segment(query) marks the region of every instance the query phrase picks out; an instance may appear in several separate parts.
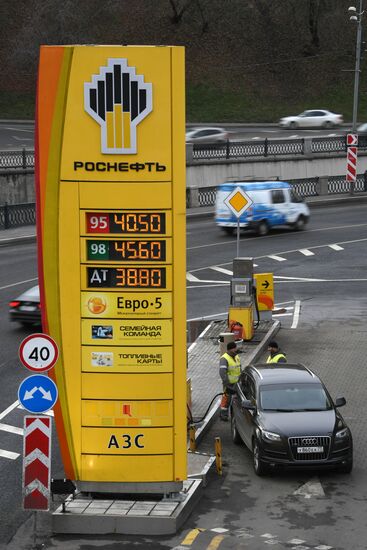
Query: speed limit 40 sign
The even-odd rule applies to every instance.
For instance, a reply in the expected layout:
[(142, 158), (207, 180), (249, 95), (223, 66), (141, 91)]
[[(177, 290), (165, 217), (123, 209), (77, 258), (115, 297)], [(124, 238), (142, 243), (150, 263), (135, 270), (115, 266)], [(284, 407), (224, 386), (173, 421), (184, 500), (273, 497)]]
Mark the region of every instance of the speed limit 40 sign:
[(19, 357), (24, 366), (30, 370), (36, 372), (45, 372), (52, 368), (58, 359), (58, 348), (54, 340), (50, 336), (40, 333), (33, 334), (24, 339), (21, 344), (19, 350)]

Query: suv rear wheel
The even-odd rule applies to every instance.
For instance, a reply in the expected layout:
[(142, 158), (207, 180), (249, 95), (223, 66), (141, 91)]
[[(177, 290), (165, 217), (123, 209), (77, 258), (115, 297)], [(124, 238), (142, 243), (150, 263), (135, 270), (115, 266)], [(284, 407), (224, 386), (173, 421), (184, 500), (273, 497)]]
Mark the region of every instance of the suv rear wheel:
[(236, 426), (235, 418), (233, 416), (231, 411), (231, 425), (232, 441), (237, 445), (242, 443), (242, 441)]

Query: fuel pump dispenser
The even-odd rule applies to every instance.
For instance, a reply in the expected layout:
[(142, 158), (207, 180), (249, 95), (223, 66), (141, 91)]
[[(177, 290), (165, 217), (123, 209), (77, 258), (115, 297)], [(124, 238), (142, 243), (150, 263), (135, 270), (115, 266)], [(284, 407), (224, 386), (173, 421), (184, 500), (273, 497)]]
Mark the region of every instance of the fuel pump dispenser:
[(254, 300), (253, 293), (253, 258), (235, 258), (233, 261), (233, 276), (231, 281), (230, 290), (231, 291), (228, 324), (229, 331), (233, 333), (236, 340), (251, 340), (254, 334), (253, 317), (253, 304)]

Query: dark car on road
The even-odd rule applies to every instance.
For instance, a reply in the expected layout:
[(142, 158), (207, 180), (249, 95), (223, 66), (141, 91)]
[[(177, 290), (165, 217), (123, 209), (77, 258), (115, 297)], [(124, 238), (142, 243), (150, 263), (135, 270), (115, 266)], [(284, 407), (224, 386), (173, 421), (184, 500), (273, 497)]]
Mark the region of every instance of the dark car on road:
[(269, 364), (255, 364), (245, 368), (237, 385), (237, 391), (233, 396), (231, 404), (231, 420), (232, 440), (237, 444), (244, 442), (253, 455), (253, 464), (256, 475), (263, 475), (276, 466), (299, 468), (321, 469), (327, 467), (337, 468), (345, 473), (349, 473), (353, 466), (353, 446), (351, 433), (338, 409), (347, 403), (344, 397), (337, 397), (334, 403), (326, 388), (318, 376), (305, 366), (298, 364), (288, 364), (273, 366)]
[(27, 290), (9, 303), (9, 315), (10, 321), (14, 321), (18, 322), (24, 326), (37, 325), (41, 325), (41, 317), (40, 294), (38, 285), (37, 285)]

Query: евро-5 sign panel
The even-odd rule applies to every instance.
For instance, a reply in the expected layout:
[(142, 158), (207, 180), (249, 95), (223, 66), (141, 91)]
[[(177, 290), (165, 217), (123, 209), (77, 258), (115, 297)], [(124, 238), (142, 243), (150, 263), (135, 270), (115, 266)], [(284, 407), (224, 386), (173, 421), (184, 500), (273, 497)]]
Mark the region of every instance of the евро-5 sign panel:
[(172, 292), (115, 292), (105, 292), (95, 291), (93, 292), (81, 292), (81, 310), (83, 318), (172, 318)]

